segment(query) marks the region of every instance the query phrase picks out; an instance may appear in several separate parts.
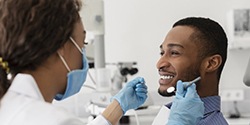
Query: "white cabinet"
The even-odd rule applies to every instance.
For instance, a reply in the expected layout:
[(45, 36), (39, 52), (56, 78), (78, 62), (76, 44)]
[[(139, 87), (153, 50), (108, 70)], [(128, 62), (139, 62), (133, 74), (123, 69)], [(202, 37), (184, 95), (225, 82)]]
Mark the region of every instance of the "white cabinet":
[(227, 34), (229, 42), (229, 49), (246, 49), (250, 48), (250, 8), (240, 8), (238, 9), (234, 9), (230, 11), (229, 10), (228, 16), (228, 20), (227, 18), (228, 24), (228, 30)]

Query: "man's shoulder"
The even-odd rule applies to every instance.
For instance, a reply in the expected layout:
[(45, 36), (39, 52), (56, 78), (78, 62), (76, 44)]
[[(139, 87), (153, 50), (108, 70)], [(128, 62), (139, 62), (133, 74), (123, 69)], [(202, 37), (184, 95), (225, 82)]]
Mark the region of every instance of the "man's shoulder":
[(228, 124), (221, 111), (221, 106), (220, 108), (221, 101), (220, 96), (208, 96), (200, 99), (204, 102), (205, 110), (205, 112), (203, 117), (199, 123), (198, 125), (228, 125)]
[(221, 112), (217, 111), (218, 112), (213, 112), (209, 114), (204, 114), (204, 116), (201, 120), (197, 125), (228, 125), (227, 121), (226, 120)]

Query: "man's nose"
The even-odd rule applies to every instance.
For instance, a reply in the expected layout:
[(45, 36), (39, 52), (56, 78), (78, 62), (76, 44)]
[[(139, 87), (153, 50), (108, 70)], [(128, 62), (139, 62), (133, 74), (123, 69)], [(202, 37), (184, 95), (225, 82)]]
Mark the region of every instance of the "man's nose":
[(165, 67), (169, 67), (170, 65), (170, 63), (167, 57), (162, 56), (158, 61), (156, 66), (158, 70), (164, 68)]

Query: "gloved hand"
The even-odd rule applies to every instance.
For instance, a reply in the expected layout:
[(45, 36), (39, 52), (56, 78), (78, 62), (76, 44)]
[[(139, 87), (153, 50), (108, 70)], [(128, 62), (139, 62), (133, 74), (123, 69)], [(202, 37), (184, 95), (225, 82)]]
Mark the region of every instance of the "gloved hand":
[(118, 101), (123, 111), (123, 115), (127, 110), (132, 109), (136, 109), (145, 102), (145, 101), (147, 97), (147, 87), (143, 78), (142, 77), (138, 77), (133, 80), (127, 83), (126, 83), (125, 87), (120, 90), (112, 99), (112, 100), (115, 99)]
[(185, 90), (184, 88), (184, 84), (186, 84), (189, 82), (182, 82), (180, 79), (177, 83), (177, 87), (176, 96), (172, 104), (170, 114), (167, 125), (196, 125), (199, 120), (203, 117), (204, 111), (204, 105), (196, 91), (196, 86), (197, 85), (193, 84)]

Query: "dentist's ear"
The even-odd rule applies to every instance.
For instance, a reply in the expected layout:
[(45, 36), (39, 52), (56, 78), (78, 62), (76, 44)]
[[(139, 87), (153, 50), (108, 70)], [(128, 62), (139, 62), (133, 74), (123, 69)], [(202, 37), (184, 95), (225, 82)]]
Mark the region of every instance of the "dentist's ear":
[(62, 55), (60, 56), (64, 56), (64, 47), (62, 47), (57, 50), (57, 54)]
[[(58, 49), (57, 52), (58, 56), (66, 68), (69, 72), (71, 71), (68, 65), (65, 60), (65, 58), (68, 58), (64, 56), (67, 56), (65, 55), (66, 53), (65, 54), (66, 47), (64, 44), (64, 46)], [(66, 44), (68, 43), (64, 43)]]
[(212, 72), (218, 69), (220, 66), (222, 62), (222, 57), (219, 55), (217, 54), (206, 58), (204, 63), (204, 67), (203, 67), (205, 72)]
[(65, 50), (69, 50), (69, 49), (71, 42), (67, 41), (68, 42), (64, 43), (65, 44), (61, 46), (57, 51), (57, 53), (64, 57), (66, 53), (64, 52), (68, 52)]

